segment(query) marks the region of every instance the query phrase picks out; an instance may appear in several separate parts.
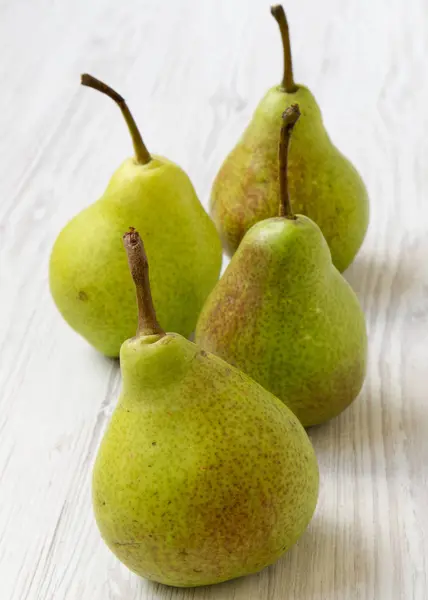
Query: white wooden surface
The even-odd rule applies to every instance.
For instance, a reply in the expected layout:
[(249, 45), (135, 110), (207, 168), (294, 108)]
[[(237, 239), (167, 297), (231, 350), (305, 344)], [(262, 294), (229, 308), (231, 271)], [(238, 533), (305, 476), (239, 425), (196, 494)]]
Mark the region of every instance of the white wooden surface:
[(102, 358), (66, 326), (53, 306), (47, 286), (47, 263), (53, 239), (69, 218), (101, 194), (114, 168), (132, 151), (120, 114), (110, 101), (79, 86), (79, 72), (88, 71), (114, 85), (128, 100), (150, 149), (178, 161), (190, 174), (206, 206), (211, 182), (226, 152), (232, 147), (266, 89), (280, 79), (281, 59), (279, 35), (265, 0), (129, 0), (122, 3), (111, 0), (1, 0), (0, 5), (0, 542), (0, 599), (5, 600), (224, 600), (423, 600), (428, 598), (428, 394), (428, 78), (428, 3), (424, 0), (302, 0), (286, 3), (291, 27), (297, 80), (306, 83), (317, 97), (333, 140), (358, 166), (368, 186), (372, 203), (371, 227), (364, 248), (347, 275), (365, 307), (370, 337), (370, 362), (365, 389), (358, 401), (340, 418), (311, 432), (321, 468), (321, 493), (316, 517), (298, 545), (274, 566), (257, 575), (209, 588), (178, 590), (147, 582), (129, 573), (102, 544), (92, 516), (90, 498), (90, 472), (98, 444), (116, 401), (121, 381), (117, 363)]

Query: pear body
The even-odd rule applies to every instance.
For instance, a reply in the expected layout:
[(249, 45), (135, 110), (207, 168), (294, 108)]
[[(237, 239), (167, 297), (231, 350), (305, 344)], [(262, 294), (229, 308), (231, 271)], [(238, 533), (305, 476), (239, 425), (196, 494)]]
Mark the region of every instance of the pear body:
[(367, 342), (364, 315), (354, 292), (332, 263), (328, 246), (318, 226), (307, 217), (299, 215), (296, 219), (274, 218), (256, 224), (246, 234), (223, 276), (211, 293), (199, 318), (196, 333), (196, 342), (204, 349), (216, 354), (245, 372), (280, 399), (294, 412), (304, 426), (316, 425), (335, 417), (357, 397), (364, 380), (366, 364)]
[(196, 586), (215, 583), (255, 572), (272, 563), (299, 538), (311, 519), (316, 504), (318, 491), (318, 469), (313, 449), (304, 430), (294, 415), (277, 399), (241, 372), (176, 334), (168, 334), (163, 337), (151, 336), (129, 340), (121, 348), (123, 389), (116, 409), (100, 446), (93, 473), (93, 502), (97, 524), (106, 543), (118, 558), (135, 573), (152, 580), (174, 586)]
[(225, 160), (214, 182), (211, 197), (211, 212), (226, 251), (232, 257), (247, 230), (257, 222), (277, 215), (279, 202), (278, 151), (278, 135), (284, 110), (295, 103), (299, 105), (301, 116), (293, 132), (288, 161), (289, 190), (293, 212), (306, 215), (318, 224), (330, 247), (333, 262), (340, 272), (345, 270), (353, 260), (364, 239), (368, 225), (369, 207), (367, 192), (361, 177), (353, 166), (332, 143), (324, 127), (319, 107), (310, 91), (305, 86), (299, 86), (295, 93), (286, 93), (279, 87), (271, 88), (260, 103), (241, 139)]
[(195, 328), (197, 317), (207, 296), (217, 280), (221, 265), (221, 244), (213, 223), (204, 210), (187, 175), (176, 165), (166, 159), (154, 157), (147, 165), (139, 165), (132, 159), (126, 160), (114, 174), (103, 196), (72, 219), (60, 233), (54, 245), (50, 262), (50, 287), (55, 302), (64, 319), (92, 345), (107, 356), (118, 356), (121, 344), (134, 334), (137, 315), (135, 292), (122, 244), (122, 233), (131, 226), (137, 228), (143, 234), (151, 269), (152, 291), (162, 326), (188, 337)]

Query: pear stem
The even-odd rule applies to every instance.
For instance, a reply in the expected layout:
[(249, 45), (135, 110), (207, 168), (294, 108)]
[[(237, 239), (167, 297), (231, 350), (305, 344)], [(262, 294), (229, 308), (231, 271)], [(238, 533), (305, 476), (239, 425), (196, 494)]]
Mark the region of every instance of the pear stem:
[(119, 107), (127, 124), (132, 140), (134, 148), (136, 160), (138, 164), (144, 165), (148, 163), (152, 160), (151, 156), (144, 143), (142, 137), (134, 119), (123, 97), (110, 87), (101, 81), (88, 74), (81, 74), (81, 84), (96, 90), (110, 97)]
[(291, 219), (296, 219), (293, 213), (290, 200), (288, 185), (288, 157), (291, 134), (295, 124), (301, 115), (298, 104), (293, 104), (285, 110), (282, 116), (283, 122), (281, 129), (279, 145), (279, 171), (280, 193), (279, 216)]
[(298, 89), (294, 81), (291, 47), (288, 22), (282, 5), (275, 5), (271, 7), (271, 13), (278, 23), (282, 39), (284, 58), (284, 68), (281, 86), (284, 91), (288, 93), (294, 93)]
[(130, 271), (136, 288), (136, 292), (138, 308), (138, 321), (137, 336), (157, 335), (164, 336), (165, 334), (157, 319), (151, 293), (149, 277), (149, 266), (143, 243), (138, 233), (134, 228), (130, 227), (128, 232), (123, 236), (123, 241), (127, 254)]

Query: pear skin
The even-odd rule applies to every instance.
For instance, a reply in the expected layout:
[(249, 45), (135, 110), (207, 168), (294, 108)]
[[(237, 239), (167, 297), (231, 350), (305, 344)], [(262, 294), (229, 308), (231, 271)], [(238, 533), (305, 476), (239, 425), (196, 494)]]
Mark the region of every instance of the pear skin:
[(328, 246), (316, 224), (303, 215), (298, 215), (294, 221), (277, 217), (256, 223), (245, 236), (224, 274), (210, 295), (200, 316), (196, 331), (196, 343), (206, 350), (215, 354), (243, 371), (283, 401), (296, 415), (305, 427), (320, 424), (338, 415), (357, 397), (364, 380), (366, 368), (367, 341), (364, 316), (354, 292), (332, 263)]
[(93, 500), (96, 519), (103, 539), (118, 558), (135, 573), (152, 580), (175, 586), (196, 586), (216, 583), (259, 571), (276, 560), (297, 541), (311, 519), (317, 501), (318, 475), (315, 456), (305, 432), (293, 414), (278, 400), (242, 373), (178, 335), (168, 334), (164, 337), (129, 341), (122, 346), (123, 392), (99, 451), (93, 475)]
[(190, 180), (184, 171), (174, 163), (164, 158), (148, 154), (123, 99), (101, 82), (94, 80), (100, 91), (109, 90), (110, 97), (118, 101), (133, 136), (136, 157), (125, 160), (113, 175), (103, 196), (71, 220), (60, 233), (52, 250), (49, 276), (51, 293), (60, 312), (69, 325), (106, 356), (118, 357), (122, 342), (134, 334), (137, 313), (135, 303), (135, 292), (121, 241), (123, 232), (132, 222), (143, 233), (152, 267), (152, 287), (160, 321), (165, 328), (179, 333), (186, 337), (194, 331), (197, 318), (205, 300), (218, 278), (222, 261), (221, 244), (213, 223), (202, 207)]
[(318, 470), (314, 451), (304, 430), (294, 415), (281, 402), (244, 374), (177, 334), (163, 332), (156, 319), (148, 287), (148, 272), (141, 266), (144, 262), (142, 248), (136, 232), (131, 232), (125, 241), (139, 299), (140, 315), (149, 316), (140, 322), (136, 337), (124, 343), (121, 350), (123, 386), (120, 398), (98, 452), (93, 475), (93, 502), (96, 520), (103, 539), (115, 555), (131, 570), (143, 577), (172, 586), (197, 586), (216, 583), (258, 571), (272, 563), (300, 537), (310, 520), (316, 506), (318, 491)]
[(272, 87), (261, 101), (240, 140), (224, 161), (213, 183), (210, 204), (210, 211), (221, 237), (225, 251), (232, 256), (247, 231), (257, 222), (277, 215), (279, 196), (277, 138), (283, 112), (293, 104), (298, 104), (302, 115), (295, 129), (289, 155), (289, 192), (294, 213), (306, 215), (317, 223), (329, 245), (334, 265), (342, 272), (350, 265), (364, 240), (369, 220), (369, 203), (366, 188), (356, 169), (333, 144), (324, 126), (320, 110), (313, 95), (305, 86), (294, 83), (289, 42), (288, 27), (282, 7), (272, 7), (273, 14), (279, 22), (283, 39), (284, 51), (284, 80), (280, 85)]

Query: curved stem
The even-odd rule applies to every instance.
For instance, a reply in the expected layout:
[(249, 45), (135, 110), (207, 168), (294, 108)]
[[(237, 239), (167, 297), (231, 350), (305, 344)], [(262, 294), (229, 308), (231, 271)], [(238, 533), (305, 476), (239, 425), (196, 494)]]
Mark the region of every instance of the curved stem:
[(131, 135), (137, 162), (142, 165), (149, 163), (151, 160), (151, 156), (146, 147), (133, 117), (123, 97), (110, 87), (101, 81), (88, 74), (81, 74), (81, 84), (96, 90), (110, 97), (119, 107), (124, 117)]
[(279, 148), (279, 169), (280, 195), (279, 216), (291, 219), (296, 219), (292, 211), (288, 186), (288, 157), (291, 134), (295, 124), (301, 115), (298, 104), (293, 104), (285, 110), (282, 116), (283, 122), (281, 129)]
[(298, 89), (294, 81), (293, 72), (292, 57), (289, 30), (287, 19), (282, 5), (275, 5), (271, 7), (271, 13), (278, 23), (282, 39), (284, 58), (284, 66), (283, 77), (281, 85), (285, 92), (290, 93), (294, 93)]
[(129, 266), (136, 290), (138, 309), (138, 321), (137, 336), (155, 335), (156, 334), (163, 336), (166, 334), (158, 322), (151, 294), (149, 275), (149, 266), (143, 243), (138, 233), (134, 228), (130, 227), (129, 231), (123, 237), (123, 242), (127, 253)]

